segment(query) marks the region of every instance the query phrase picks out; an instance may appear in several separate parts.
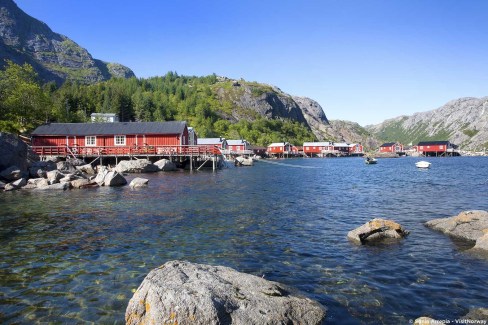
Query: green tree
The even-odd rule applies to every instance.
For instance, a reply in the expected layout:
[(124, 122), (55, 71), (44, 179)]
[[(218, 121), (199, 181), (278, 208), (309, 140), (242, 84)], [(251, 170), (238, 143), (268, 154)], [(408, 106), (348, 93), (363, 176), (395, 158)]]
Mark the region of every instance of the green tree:
[(41, 124), (49, 119), (51, 107), (51, 102), (39, 83), (37, 74), (30, 64), (18, 65), (7, 59), (5, 69), (0, 72), (0, 130), (15, 133), (22, 133), (30, 130)]

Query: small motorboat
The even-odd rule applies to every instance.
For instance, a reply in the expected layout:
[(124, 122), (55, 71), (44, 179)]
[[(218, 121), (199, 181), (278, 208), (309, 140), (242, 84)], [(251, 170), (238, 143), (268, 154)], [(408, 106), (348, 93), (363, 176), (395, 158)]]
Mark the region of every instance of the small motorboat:
[(372, 157), (367, 157), (365, 160), (365, 164), (375, 164), (377, 163), (377, 159), (376, 159)]
[(431, 164), (430, 162), (424, 161), (418, 161), (420, 162), (416, 162), (415, 164), (417, 168), (430, 168)]

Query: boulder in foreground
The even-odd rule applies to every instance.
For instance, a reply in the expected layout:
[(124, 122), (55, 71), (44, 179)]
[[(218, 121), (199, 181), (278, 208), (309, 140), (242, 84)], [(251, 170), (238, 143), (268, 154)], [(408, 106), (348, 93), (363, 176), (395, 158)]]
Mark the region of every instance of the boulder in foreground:
[(170, 261), (158, 268), (151, 271), (146, 277), (130, 301), (125, 314), (126, 324), (238, 324), (321, 324), (325, 316), (325, 308), (318, 303), (310, 299), (291, 294), (289, 290), (279, 283), (269, 281), (257, 276), (241, 273), (227, 267), (197, 264), (181, 261)]
[(394, 221), (376, 218), (349, 232), (347, 236), (350, 240), (360, 244), (365, 244), (369, 242), (379, 241), (385, 239), (391, 238), (392, 239), (400, 239), (406, 237), (409, 233), (399, 224)]
[(470, 211), (466, 211), (459, 213), (459, 215), (447, 218), (441, 218), (428, 221), (425, 225), (435, 230), (437, 230), (456, 238), (471, 242), (475, 242), (475, 246), (472, 248), (481, 250), (488, 251), (488, 211), (478, 210), (472, 210)]

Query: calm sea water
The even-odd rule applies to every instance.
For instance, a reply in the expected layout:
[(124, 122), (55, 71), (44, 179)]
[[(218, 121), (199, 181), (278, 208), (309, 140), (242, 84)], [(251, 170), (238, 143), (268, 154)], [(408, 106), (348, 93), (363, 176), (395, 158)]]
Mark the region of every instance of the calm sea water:
[[(201, 263), (228, 266), (292, 286), (328, 307), (327, 324), (404, 324), (422, 315), (453, 320), (465, 314), (471, 307), (487, 307), (488, 260), (465, 252), (466, 246), (422, 225), (426, 220), (456, 215), (463, 210), (478, 209), (488, 210), (488, 157), (459, 157), (454, 158), (426, 158), (433, 163), (430, 170), (415, 169), (416, 158), (381, 159), (377, 165), (365, 165), (361, 158), (275, 160), (257, 163), (254, 167), (230, 168), (214, 172), (209, 171), (144, 174), (150, 179), (149, 187), (133, 190), (128, 187), (87, 189), (62, 192), (28, 191), (0, 193), (0, 323), (124, 323), (125, 308), (134, 291), (149, 271), (169, 260), (180, 259)], [(347, 240), (346, 233), (375, 217), (393, 219), (412, 232), (405, 240), (392, 245), (356, 246)]]

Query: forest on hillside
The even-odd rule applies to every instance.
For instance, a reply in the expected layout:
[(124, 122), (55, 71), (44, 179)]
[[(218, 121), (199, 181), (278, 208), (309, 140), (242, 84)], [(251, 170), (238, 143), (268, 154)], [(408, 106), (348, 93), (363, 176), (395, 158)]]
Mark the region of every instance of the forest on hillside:
[[(315, 140), (315, 136), (307, 126), (291, 120), (281, 119), (269, 119), (253, 111), (247, 114), (248, 118), (236, 121), (231, 118), (233, 110), (242, 109), (230, 100), (220, 99), (216, 95), (217, 88), (224, 89), (228, 86), (225, 82), (219, 81), (216, 75), (201, 77), (179, 75), (175, 72), (168, 72), (165, 76), (143, 79), (131, 78), (127, 79), (116, 78), (94, 84), (84, 84), (68, 81), (59, 87), (55, 83), (41, 84), (34, 69), (29, 64), (19, 65), (8, 60), (4, 70), (0, 70), (0, 131), (5, 132), (27, 134), (39, 125), (48, 122), (89, 122), (91, 113), (117, 113), (121, 121), (185, 121), (196, 130), (199, 137), (224, 137), (230, 139), (245, 139), (255, 145), (266, 145), (273, 142), (287, 141), (298, 144)], [(257, 95), (267, 90), (264, 85), (261, 89), (259, 84), (253, 84)]]

